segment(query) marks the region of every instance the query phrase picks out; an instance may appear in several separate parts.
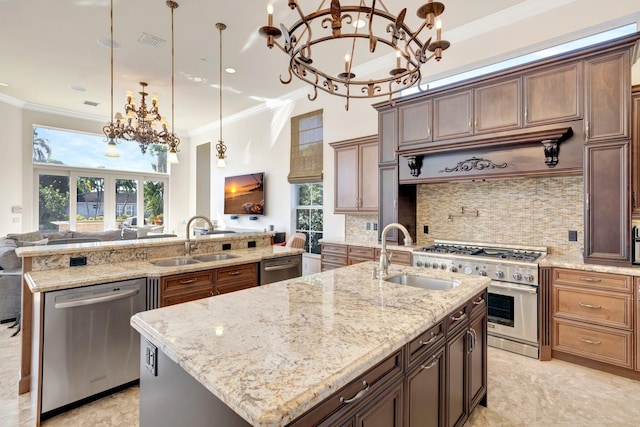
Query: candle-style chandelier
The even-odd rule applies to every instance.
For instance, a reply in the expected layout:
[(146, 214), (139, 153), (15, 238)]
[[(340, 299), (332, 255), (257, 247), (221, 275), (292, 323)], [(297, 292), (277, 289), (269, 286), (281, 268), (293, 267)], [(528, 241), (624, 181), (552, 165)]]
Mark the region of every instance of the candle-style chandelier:
[[(275, 45), (290, 57), (288, 79), (279, 78), (283, 84), (289, 84), (294, 76), (313, 86), (313, 93), (307, 96), (312, 101), (316, 99), (319, 89), (331, 94), (347, 98), (345, 107), (348, 111), (350, 98), (368, 98), (386, 96), (392, 101), (392, 95), (420, 83), (422, 78), (419, 67), (434, 57), (439, 62), (443, 51), (450, 46), (449, 42), (441, 39), (441, 22), (436, 18), (443, 13), (445, 7), (442, 3), (429, 0), (417, 10), (417, 16), (423, 21), (415, 32), (405, 23), (406, 7), (396, 15), (391, 14), (382, 0), (351, 0), (357, 4), (342, 5), (340, 0), (321, 0), (318, 9), (306, 15), (296, 0), (288, 0), (290, 10), (296, 10), (300, 18), (288, 28), (282, 23), (279, 28), (273, 26), (273, 6), (268, 4), (268, 25), (259, 29), (259, 33), (267, 39), (267, 47), (271, 48)], [(358, 65), (379, 58), (375, 51), (380, 44), (395, 52), (395, 61), (386, 74), (374, 79), (365, 78), (359, 79), (353, 71), (356, 53), (359, 57)], [(322, 50), (321, 58), (325, 60), (341, 48), (348, 50), (344, 58), (344, 68), (336, 61), (322, 65), (323, 69), (314, 61), (313, 51)], [(420, 35), (425, 28), (430, 30), (436, 26), (435, 40), (430, 37), (421, 40)], [(366, 43), (368, 54), (355, 49), (356, 41)], [(283, 45), (275, 40), (282, 36), (284, 40)], [(337, 40), (344, 40), (344, 44), (337, 44)]]
[[(166, 145), (168, 148), (167, 163), (178, 163), (177, 153), (180, 141), (173, 130), (174, 116), (174, 34), (173, 11), (178, 7), (178, 3), (170, 0), (165, 3), (171, 10), (171, 27), (172, 45), (171, 49), (172, 67), (171, 83), (172, 97), (171, 111), (172, 117), (172, 128), (170, 132), (166, 119), (160, 115), (158, 105), (158, 97), (155, 93), (151, 95), (151, 103), (148, 107), (146, 98), (150, 95), (146, 92), (147, 82), (140, 82), (142, 89), (139, 93), (141, 97), (140, 104), (137, 108), (132, 89), (126, 92), (127, 102), (125, 106), (125, 118), (119, 112), (113, 115), (113, 0), (111, 5), (111, 121), (102, 129), (108, 139), (107, 157), (119, 157), (116, 144), (119, 139), (138, 142), (141, 152), (145, 154), (150, 144)], [(161, 130), (157, 129), (160, 124)]]

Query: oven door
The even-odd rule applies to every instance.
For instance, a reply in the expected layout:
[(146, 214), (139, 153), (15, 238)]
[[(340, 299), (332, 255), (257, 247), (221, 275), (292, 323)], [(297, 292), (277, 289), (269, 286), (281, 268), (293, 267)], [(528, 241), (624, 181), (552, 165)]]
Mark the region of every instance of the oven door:
[(491, 281), (488, 290), (488, 334), (532, 344), (538, 346), (538, 302), (537, 287), (496, 281)]

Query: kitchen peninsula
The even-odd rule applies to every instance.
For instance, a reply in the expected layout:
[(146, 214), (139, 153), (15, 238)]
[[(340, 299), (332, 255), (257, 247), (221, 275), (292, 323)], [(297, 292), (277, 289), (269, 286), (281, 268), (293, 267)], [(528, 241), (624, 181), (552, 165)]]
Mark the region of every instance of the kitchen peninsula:
[[(429, 290), (395, 284), (371, 275), (376, 263), (363, 263), (221, 296), (139, 313), (132, 317), (131, 324), (141, 335), (140, 426), (198, 425), (257, 426), (339, 425), (355, 418), (367, 426), (366, 417), (382, 417), (388, 425), (402, 425), (405, 415), (414, 418), (423, 407), (435, 408), (436, 424), (443, 425), (447, 416), (451, 426), (457, 419), (461, 425), (476, 404), (486, 404), (486, 290), (489, 278), (391, 265), (388, 277), (409, 274), (454, 281), (459, 285), (447, 290)], [(424, 388), (413, 387), (413, 380), (423, 373), (434, 376), (436, 382), (425, 388), (436, 393), (425, 399)], [(418, 421), (411, 425), (427, 425)]]

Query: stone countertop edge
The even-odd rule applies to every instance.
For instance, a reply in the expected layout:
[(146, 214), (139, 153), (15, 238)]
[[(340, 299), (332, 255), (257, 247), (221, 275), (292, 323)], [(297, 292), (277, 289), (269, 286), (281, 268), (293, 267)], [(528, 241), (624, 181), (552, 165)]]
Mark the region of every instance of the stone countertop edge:
[(139, 313), (132, 317), (131, 325), (230, 408), (254, 426), (282, 426), (296, 419), (413, 339), (488, 286), (488, 278), (399, 266), (390, 266), (390, 276), (405, 273), (460, 280), (461, 285), (448, 291), (432, 291), (399, 285), (370, 277), (376, 262), (366, 262), (346, 267), (214, 297)]
[[(367, 241), (347, 240), (336, 238), (337, 239), (328, 238), (320, 239), (320, 243), (333, 244), (338, 244), (352, 246), (368, 247), (377, 248), (381, 248), (381, 243), (377, 242)], [(409, 246), (390, 244), (388, 242), (387, 247), (388, 250), (397, 250), (408, 251), (410, 252), (421, 248), (425, 245), (415, 245)]]
[[(79, 248), (84, 252), (102, 251), (106, 249), (116, 249), (139, 248), (159, 246), (165, 246), (173, 244), (183, 244), (187, 239), (183, 237), (164, 237), (160, 238), (119, 240), (88, 243), (73, 243), (57, 245), (48, 245), (24, 246), (16, 249), (16, 254), (21, 257), (28, 257), (72, 253), (77, 253)], [(275, 232), (268, 232), (257, 231), (253, 232), (237, 232), (231, 233), (206, 235), (195, 237), (189, 240), (203, 242), (209, 240), (213, 241), (223, 239), (226, 241), (245, 240), (252, 237), (262, 237), (266, 236), (271, 237), (275, 236)]]
[(29, 288), (33, 292), (46, 292), (130, 279), (143, 278), (156, 278), (176, 274), (193, 272), (243, 264), (257, 262), (263, 260), (304, 253), (302, 249), (289, 248), (277, 246), (262, 247), (223, 251), (236, 257), (226, 260), (203, 262), (181, 266), (174, 266), (166, 267), (153, 265), (148, 261), (134, 261), (96, 265), (69, 267), (56, 269), (32, 271), (24, 275)]
[(578, 256), (556, 255), (550, 254), (541, 260), (538, 267), (552, 267), (572, 269), (587, 271), (607, 273), (628, 275), (635, 276), (640, 276), (640, 265), (626, 267), (622, 266), (612, 266), (596, 264), (590, 264), (584, 263), (582, 257)]

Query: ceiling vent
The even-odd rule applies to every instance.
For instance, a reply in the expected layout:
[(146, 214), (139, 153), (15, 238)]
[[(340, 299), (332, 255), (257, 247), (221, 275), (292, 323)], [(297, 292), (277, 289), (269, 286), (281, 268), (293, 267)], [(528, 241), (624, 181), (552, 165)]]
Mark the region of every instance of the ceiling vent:
[(160, 47), (166, 43), (166, 41), (156, 36), (145, 33), (141, 33), (143, 34), (138, 38), (138, 42), (142, 44), (150, 46), (155, 48), (159, 48)]
[(99, 103), (97, 102), (85, 100), (84, 103), (84, 105), (95, 107), (99, 105)]

